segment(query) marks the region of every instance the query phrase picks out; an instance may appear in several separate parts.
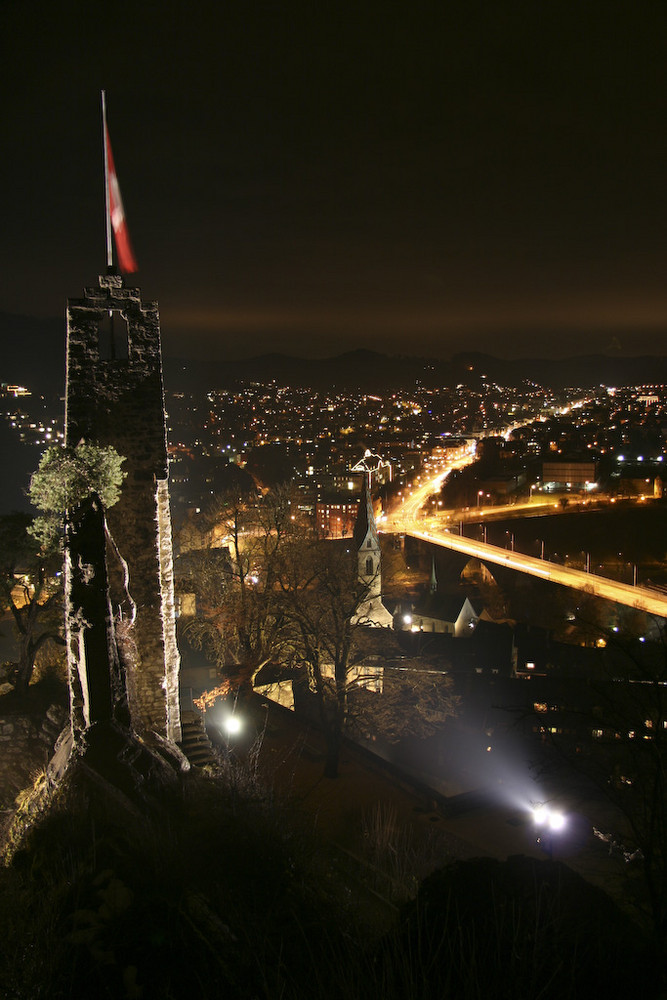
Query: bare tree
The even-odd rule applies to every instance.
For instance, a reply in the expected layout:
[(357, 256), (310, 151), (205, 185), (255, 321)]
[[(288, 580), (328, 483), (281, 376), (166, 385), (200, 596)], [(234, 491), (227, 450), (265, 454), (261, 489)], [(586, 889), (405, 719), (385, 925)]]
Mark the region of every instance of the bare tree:
[[(375, 578), (360, 578), (356, 552), (347, 543), (325, 540), (298, 515), (296, 501), (290, 493), (279, 489), (260, 498), (229, 496), (219, 498), (208, 515), (209, 545), (186, 555), (187, 571), (180, 574), (179, 588), (196, 593), (197, 612), (186, 621), (184, 632), (192, 646), (204, 650), (217, 665), (222, 681), (203, 697), (206, 704), (233, 692), (250, 691), (259, 670), (269, 662), (306, 680), (326, 745), (325, 776), (337, 777), (342, 737), (350, 726), (350, 693), (375, 688), (382, 676), (384, 660), (396, 655), (391, 630), (374, 628), (360, 614), (374, 587)], [(425, 732), (456, 710), (448, 681), (440, 676), (424, 682), (413, 677), (397, 685), (390, 681), (383, 708), (380, 696), (373, 692), (365, 706), (354, 703), (369, 718), (377, 707), (381, 726), (392, 736), (400, 727), (389, 722), (403, 697), (404, 732), (406, 700), (416, 711), (415, 732)]]
[(381, 693), (370, 692), (366, 687), (357, 687), (350, 693), (350, 709), (348, 719), (348, 729), (352, 732), (371, 734), (394, 744), (410, 736), (425, 740), (441, 730), (448, 720), (459, 714), (460, 699), (453, 691), (454, 683), (450, 676), (428, 665), (428, 661), (418, 658), (408, 661), (403, 661), (400, 667), (386, 666), (382, 673)]
[(180, 590), (195, 593), (197, 612), (185, 621), (184, 634), (193, 647), (202, 650), (216, 665), (221, 676), (220, 693), (233, 690), (249, 692), (259, 670), (270, 660), (280, 661), (282, 649), (288, 641), (281, 591), (277, 584), (281, 550), (290, 527), (293, 507), (291, 496), (281, 488), (264, 496), (227, 494), (217, 497), (207, 513), (208, 545), (182, 556), (178, 584)]
[(319, 721), (326, 744), (325, 777), (334, 778), (338, 776), (340, 749), (348, 714), (350, 686), (360, 681), (360, 670), (374, 645), (379, 630), (370, 627), (358, 618), (359, 609), (367, 599), (373, 582), (359, 578), (356, 555), (345, 544), (322, 540), (313, 532), (307, 534), (302, 531), (298, 537), (292, 537), (284, 552), (280, 582), (291, 637), (290, 662), (304, 672), (316, 702)]

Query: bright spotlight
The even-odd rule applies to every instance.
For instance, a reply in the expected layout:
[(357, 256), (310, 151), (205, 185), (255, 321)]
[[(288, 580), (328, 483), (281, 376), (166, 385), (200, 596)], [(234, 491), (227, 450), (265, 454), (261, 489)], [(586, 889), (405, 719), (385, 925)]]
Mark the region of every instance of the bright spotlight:
[(566, 820), (564, 814), (557, 810), (552, 810), (547, 804), (541, 803), (535, 803), (532, 807), (532, 815), (535, 824), (539, 826), (546, 826), (553, 832), (559, 832), (566, 826)]
[(543, 825), (548, 822), (549, 810), (544, 804), (537, 804), (532, 807), (532, 813), (534, 822), (538, 825)]
[(555, 832), (561, 831), (565, 825), (565, 818), (563, 814), (559, 812), (552, 812), (549, 816), (548, 821), (550, 829)]

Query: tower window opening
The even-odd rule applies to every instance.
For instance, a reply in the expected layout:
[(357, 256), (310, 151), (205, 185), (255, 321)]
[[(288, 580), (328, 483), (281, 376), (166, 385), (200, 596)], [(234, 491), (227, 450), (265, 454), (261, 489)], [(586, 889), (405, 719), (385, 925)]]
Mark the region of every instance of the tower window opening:
[(127, 321), (119, 310), (110, 310), (105, 312), (98, 326), (98, 344), (100, 360), (127, 360), (129, 356), (129, 334)]
[(373, 560), (371, 556), (366, 559), (366, 568), (365, 572), (367, 576), (372, 576), (374, 571)]

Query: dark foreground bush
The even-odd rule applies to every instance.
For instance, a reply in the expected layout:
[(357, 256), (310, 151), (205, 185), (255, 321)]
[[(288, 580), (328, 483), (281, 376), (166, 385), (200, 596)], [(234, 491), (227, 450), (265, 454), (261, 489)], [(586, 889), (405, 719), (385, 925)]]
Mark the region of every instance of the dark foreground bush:
[(243, 789), (226, 774), (189, 775), (181, 791), (144, 814), (78, 776), (75, 786), (64, 790), (8, 869), (0, 869), (0, 996), (3, 1000), (123, 997), (129, 1000), (298, 997), (315, 988), (328, 950), (345, 947), (349, 927), (339, 894), (326, 888), (331, 879), (306, 840), (284, 821), (283, 814), (253, 788)]
[(502, 862), (489, 858), (460, 861), (431, 875), (422, 884), (416, 900), (405, 909), (398, 929), (384, 941), (376, 953), (374, 979), (382, 982), (386, 995), (402, 996), (407, 1000), (466, 1000), (471, 997), (490, 1000), (564, 1000), (598, 997), (657, 996), (657, 972), (651, 963), (645, 943), (634, 926), (603, 892), (597, 889), (560, 863), (520, 856)]
[(503, 863), (488, 859), (457, 863), (425, 879), (416, 901), (403, 911), (394, 931), (378, 943), (363, 923), (372, 918), (374, 897), (304, 835), (244, 768), (227, 765), (209, 773), (193, 773), (155, 795), (131, 798), (84, 765), (65, 781), (0, 876), (0, 997), (4, 1000), (106, 1000), (391, 1000), (532, 1000), (659, 995), (636, 931), (605, 896), (559, 864), (515, 858)]

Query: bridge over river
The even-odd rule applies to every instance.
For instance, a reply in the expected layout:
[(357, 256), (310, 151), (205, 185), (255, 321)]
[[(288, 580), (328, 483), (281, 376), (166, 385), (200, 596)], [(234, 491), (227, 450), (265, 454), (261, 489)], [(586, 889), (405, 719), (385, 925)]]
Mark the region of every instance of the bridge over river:
[(423, 530), (414, 522), (404, 523), (401, 529), (406, 535), (477, 558), (484, 562), (499, 565), (535, 576), (545, 580), (592, 594), (663, 618), (667, 618), (667, 596), (649, 588), (621, 583), (592, 573), (575, 569), (451, 533), (445, 529), (433, 529)]

